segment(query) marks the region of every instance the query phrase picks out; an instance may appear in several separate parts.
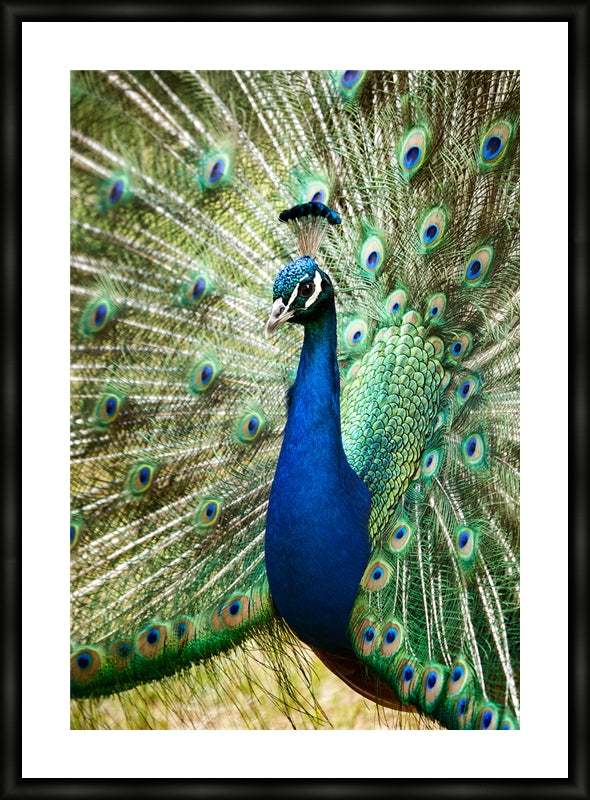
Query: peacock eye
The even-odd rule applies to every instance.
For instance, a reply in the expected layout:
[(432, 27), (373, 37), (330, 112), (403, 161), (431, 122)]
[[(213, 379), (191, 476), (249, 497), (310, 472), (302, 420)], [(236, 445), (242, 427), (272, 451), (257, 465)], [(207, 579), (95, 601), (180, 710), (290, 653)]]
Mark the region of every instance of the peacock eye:
[(314, 289), (314, 285), (312, 281), (306, 281), (300, 285), (298, 293), (300, 297), (307, 298), (311, 297), (313, 293)]

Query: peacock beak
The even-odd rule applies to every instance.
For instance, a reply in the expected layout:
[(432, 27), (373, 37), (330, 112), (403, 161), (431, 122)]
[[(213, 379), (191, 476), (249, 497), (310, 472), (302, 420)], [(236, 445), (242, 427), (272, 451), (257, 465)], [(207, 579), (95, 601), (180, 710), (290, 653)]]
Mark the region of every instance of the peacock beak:
[(265, 336), (268, 340), (276, 327), (293, 316), (294, 310), (289, 309), (285, 304), (281, 297), (279, 297), (274, 301), (270, 316), (265, 327)]

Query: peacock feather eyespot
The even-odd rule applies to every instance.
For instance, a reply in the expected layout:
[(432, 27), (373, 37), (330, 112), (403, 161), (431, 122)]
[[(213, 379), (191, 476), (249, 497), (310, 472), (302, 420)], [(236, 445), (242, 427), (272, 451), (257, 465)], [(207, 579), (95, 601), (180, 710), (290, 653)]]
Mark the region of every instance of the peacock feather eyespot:
[(466, 403), (469, 398), (476, 392), (479, 387), (478, 381), (474, 377), (469, 377), (460, 383), (456, 391), (456, 398), (460, 406)]
[(211, 617), (211, 623), (216, 630), (221, 630), (225, 628), (235, 628), (249, 619), (250, 613), (250, 601), (248, 597), (244, 595), (238, 595), (232, 597), (227, 601), (219, 605), (213, 613)]
[(406, 178), (410, 177), (418, 171), (423, 165), (426, 158), (428, 146), (428, 134), (425, 128), (417, 127), (410, 130), (406, 135), (402, 142), (400, 149), (400, 161), (402, 173)]
[(487, 705), (480, 709), (477, 719), (476, 728), (483, 730), (494, 730), (498, 728), (499, 716), (496, 708), (490, 705)]
[(169, 627), (171, 632), (171, 640), (175, 643), (177, 647), (183, 647), (188, 641), (194, 637), (195, 629), (194, 623), (191, 619), (184, 617), (173, 619)]
[(419, 227), (419, 232), (420, 242), (424, 251), (429, 251), (440, 244), (444, 236), (447, 225), (447, 212), (442, 208), (438, 207), (430, 211), (423, 219)]
[(138, 496), (144, 494), (152, 485), (157, 469), (155, 464), (141, 462), (133, 467), (129, 473), (128, 482), (129, 487), (132, 493)]
[(470, 334), (462, 334), (453, 340), (447, 352), (449, 358), (452, 363), (457, 363), (465, 357), (467, 356), (471, 349), (472, 343), (472, 338)]
[(381, 561), (376, 561), (369, 565), (365, 573), (365, 576), (363, 580), (364, 587), (369, 591), (375, 591), (380, 589), (385, 586), (389, 579), (389, 568)]
[(429, 479), (433, 478), (439, 470), (442, 463), (442, 458), (440, 450), (427, 450), (422, 459), (422, 465), (421, 472), (423, 477)]
[(101, 332), (107, 328), (113, 320), (115, 315), (115, 307), (108, 298), (104, 297), (94, 301), (85, 309), (81, 319), (80, 330), (84, 336), (92, 336)]
[(391, 622), (385, 625), (381, 640), (381, 654), (386, 657), (389, 657), (393, 655), (399, 650), (403, 638), (401, 632), (401, 628), (399, 624), (395, 622)]
[(375, 623), (371, 620), (367, 618), (363, 618), (355, 625), (353, 632), (353, 636), (357, 647), (361, 654), (368, 655), (372, 653), (380, 644)]
[(122, 180), (118, 180), (113, 183), (109, 193), (108, 200), (110, 204), (116, 204), (120, 200), (123, 195), (124, 191), (124, 184)]
[(402, 523), (395, 528), (393, 532), (390, 540), (393, 551), (399, 554), (407, 547), (411, 534), (411, 527), (406, 523)]
[(110, 649), (111, 662), (116, 669), (119, 670), (125, 669), (134, 656), (134, 646), (131, 640), (115, 641)]
[(100, 205), (105, 212), (109, 210), (123, 205), (128, 199), (130, 195), (130, 185), (128, 175), (121, 173), (116, 173), (102, 183), (99, 190)]
[(136, 643), (137, 651), (145, 658), (153, 658), (161, 654), (165, 646), (167, 635), (166, 626), (158, 624), (154, 624), (147, 627), (139, 636)]
[(368, 335), (368, 326), (365, 320), (361, 319), (353, 319), (346, 327), (344, 331), (344, 343), (348, 350), (359, 349), (367, 343)]
[(299, 201), (302, 205), (313, 203), (318, 203), (324, 205), (329, 204), (331, 192), (328, 181), (318, 175), (311, 176), (307, 175), (300, 178)]
[(366, 75), (366, 70), (344, 70), (337, 73), (337, 84), (342, 94), (349, 98), (354, 97), (359, 89)]
[(182, 298), (182, 303), (187, 305), (198, 306), (211, 290), (209, 276), (201, 272), (193, 276), (189, 282), (185, 286)]
[(361, 247), (359, 254), (359, 264), (369, 274), (374, 275), (378, 273), (383, 263), (385, 251), (381, 239), (375, 235), (371, 235), (366, 238)]
[(261, 412), (252, 410), (244, 414), (240, 419), (238, 423), (238, 429), (237, 433), (239, 441), (244, 443), (248, 443), (256, 441), (262, 433), (265, 427), (266, 421)]
[(95, 677), (101, 666), (101, 658), (98, 652), (93, 649), (86, 648), (71, 655), (70, 666), (70, 673), (72, 681), (79, 684), (88, 682)]
[(464, 275), (464, 281), (467, 285), (475, 287), (481, 285), (490, 269), (494, 253), (494, 249), (490, 246), (486, 246), (481, 248), (475, 253), (471, 257), (466, 265)]
[(106, 427), (115, 422), (120, 412), (123, 401), (123, 397), (116, 393), (111, 392), (103, 394), (97, 404), (94, 411), (94, 420), (97, 425), (101, 427)]
[(466, 526), (460, 526), (456, 535), (456, 548), (460, 559), (467, 562), (472, 561), (475, 554), (475, 545), (476, 537), (474, 529)]
[(461, 662), (456, 662), (452, 665), (447, 682), (447, 694), (452, 697), (462, 691), (468, 679), (469, 674), (466, 666)]
[(396, 669), (397, 689), (401, 702), (408, 702), (412, 697), (418, 683), (418, 672), (415, 664), (407, 659), (403, 659), (396, 664)]
[(218, 151), (211, 155), (206, 160), (203, 168), (201, 182), (204, 187), (208, 189), (215, 189), (223, 185), (229, 179), (231, 167), (231, 158), (228, 152)]
[(506, 121), (498, 121), (489, 128), (483, 136), (481, 140), (479, 152), (480, 164), (483, 169), (496, 164), (503, 160), (506, 154), (512, 135), (512, 124)]
[(386, 299), (385, 304), (387, 312), (396, 318), (401, 319), (407, 306), (407, 293), (403, 290), (396, 290)]
[(424, 672), (422, 683), (422, 699), (424, 706), (427, 711), (431, 711), (441, 695), (443, 688), (443, 680), (442, 669), (435, 665), (430, 665)]
[(214, 384), (219, 374), (219, 368), (215, 361), (208, 359), (199, 363), (193, 370), (191, 374), (190, 385), (192, 391), (197, 394), (209, 390)]
[(428, 302), (426, 308), (426, 317), (432, 322), (441, 320), (445, 311), (447, 302), (446, 297), (443, 293), (438, 293), (431, 297)]
[(207, 498), (201, 505), (197, 513), (197, 525), (202, 528), (206, 527), (210, 527), (216, 524), (219, 520), (222, 508), (222, 503), (221, 499), (213, 498)]
[(77, 515), (70, 517), (70, 550), (73, 550), (77, 545), (80, 539), (81, 534), (83, 525), (83, 521), (81, 517)]
[(465, 463), (469, 466), (473, 467), (481, 465), (485, 459), (485, 445), (483, 437), (479, 434), (474, 434), (465, 438), (462, 445), (462, 452)]

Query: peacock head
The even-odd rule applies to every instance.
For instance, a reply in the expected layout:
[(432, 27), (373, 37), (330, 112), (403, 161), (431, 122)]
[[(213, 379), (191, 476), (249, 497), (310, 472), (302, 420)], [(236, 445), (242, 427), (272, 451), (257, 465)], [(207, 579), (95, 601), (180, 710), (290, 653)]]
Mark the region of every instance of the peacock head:
[(265, 328), (265, 335), (268, 339), (276, 327), (286, 321), (303, 324), (317, 316), (335, 296), (329, 276), (319, 268), (314, 259), (309, 256), (303, 256), (293, 261), (283, 268), (276, 279), (273, 290), (273, 305), (270, 317)]

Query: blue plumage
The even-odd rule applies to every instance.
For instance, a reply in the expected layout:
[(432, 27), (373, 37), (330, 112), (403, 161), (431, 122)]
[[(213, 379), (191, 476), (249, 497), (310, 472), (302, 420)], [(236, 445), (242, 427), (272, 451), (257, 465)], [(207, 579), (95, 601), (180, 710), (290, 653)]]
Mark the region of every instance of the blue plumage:
[(284, 320), (304, 324), (304, 342), (295, 383), (290, 396), (289, 410), (282, 447), (270, 495), (266, 527), (265, 555), (268, 578), (274, 602), (281, 615), (304, 641), (331, 652), (352, 651), (347, 630), (351, 611), (370, 553), (368, 526), (371, 498), (366, 487), (349, 465), (342, 444), (340, 421), (340, 383), (336, 349), (336, 314), (332, 284), (311, 258), (301, 258), (284, 268), (275, 282), (275, 303), (282, 313), (272, 327)]

